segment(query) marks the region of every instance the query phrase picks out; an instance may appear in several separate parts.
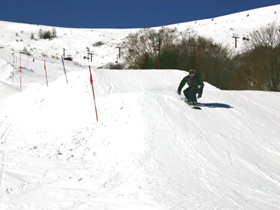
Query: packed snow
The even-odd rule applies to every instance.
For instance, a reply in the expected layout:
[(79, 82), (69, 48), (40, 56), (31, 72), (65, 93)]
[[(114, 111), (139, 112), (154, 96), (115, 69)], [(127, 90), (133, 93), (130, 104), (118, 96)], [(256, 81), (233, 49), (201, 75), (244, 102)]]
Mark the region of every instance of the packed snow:
[[(31, 32), (36, 32), (41, 26), (5, 22), (1, 22), (1, 42), (4, 48), (0, 52), (0, 210), (72, 210), (99, 209), (122, 210), (126, 209), (141, 210), (226, 209), (280, 209), (280, 92), (240, 91), (223, 91), (205, 82), (204, 92), (200, 102), (201, 110), (196, 110), (189, 107), (176, 92), (180, 81), (188, 72), (177, 70), (109, 70), (97, 68), (115, 59), (118, 51), (116, 47), (128, 33), (138, 29), (77, 29), (57, 28), (59, 38), (52, 40), (32, 40), (28, 38)], [(266, 25), (279, 20), (280, 5), (276, 5), (217, 18), (188, 23), (177, 24), (182, 30), (193, 24), (203, 24), (195, 28), (199, 34), (211, 36), (218, 42), (228, 44), (230, 32), (222, 33), (225, 28), (238, 28), (247, 31), (262, 24)], [(85, 61), (83, 57), (90, 35), (92, 44), (102, 40), (105, 44), (96, 49), (93, 62)], [(60, 58), (64, 45), (72, 52), (73, 62), (65, 61), (66, 76)], [(30, 46), (37, 55), (28, 56), (18, 53), (26, 46)], [(96, 109), (90, 79), (89, 64), (92, 70)], [(16, 42), (11, 34), (17, 33), (25, 40)], [(253, 24), (245, 27), (247, 20)], [(47, 54), (48, 58), (42, 57), (41, 53)], [(212, 21), (220, 22), (219, 26)], [(43, 66), (46, 61), (46, 72)]]

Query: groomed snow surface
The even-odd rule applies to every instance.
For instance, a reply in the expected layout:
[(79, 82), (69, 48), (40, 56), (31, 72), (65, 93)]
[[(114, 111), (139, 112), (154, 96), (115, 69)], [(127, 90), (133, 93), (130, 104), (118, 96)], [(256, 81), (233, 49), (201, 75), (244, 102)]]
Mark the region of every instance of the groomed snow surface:
[[(0, 142), (0, 177), (1, 183), (0, 210), (59, 210), (82, 209), (138, 210), (215, 209), (280, 209), (280, 94), (273, 92), (243, 91), (222, 91), (206, 83), (203, 96), (200, 100), (202, 104), (202, 110), (191, 109), (176, 92), (179, 82), (188, 73), (178, 70), (92, 70), (99, 121), (97, 123), (88, 67), (82, 67), (69, 62), (65, 62), (69, 84), (67, 84), (61, 61), (53, 60), (49, 72), (50, 81), (47, 88), (42, 61), (37, 60), (29, 63), (30, 68), (23, 68), (21, 73), (4, 60), (0, 59), (1, 82)], [(19, 80), (21, 74), (23, 90), (19, 91)]]
[[(280, 210), (280, 92), (238, 91), (222, 91), (205, 82), (203, 97), (199, 100), (202, 110), (191, 109), (176, 92), (180, 81), (188, 72), (176, 70), (106, 70), (96, 68), (115, 61), (119, 46), (128, 33), (137, 31), (139, 29), (79, 29), (57, 28), (58, 38), (51, 40), (30, 40), (31, 33), (37, 34), (40, 29), (51, 31), (52, 27), (6, 22), (0, 21), (1, 30), (0, 69), (0, 210), (7, 210), (255, 210)], [(262, 8), (216, 18), (172, 25), (180, 30), (194, 30), (199, 35), (212, 38), (217, 42), (234, 48), (233, 33), (240, 35), (236, 52), (242, 51), (244, 44), (242, 37), (259, 28), (268, 26), (274, 22), (279, 23), (280, 5)], [(53, 58), (60, 58), (64, 48), (74, 58), (74, 62), (65, 61), (68, 83), (66, 83), (62, 62)], [(97, 123), (88, 65), (92, 66), (93, 83), (99, 120)], [(93, 51), (93, 63), (83, 59), (86, 53), (86, 47)], [(29, 57), (19, 53), (25, 46), (32, 55)], [(44, 66), (45, 60), (48, 79), (47, 87)], [(98, 47), (92, 45), (100, 41), (104, 44)], [(23, 66), (21, 74), (19, 66)]]

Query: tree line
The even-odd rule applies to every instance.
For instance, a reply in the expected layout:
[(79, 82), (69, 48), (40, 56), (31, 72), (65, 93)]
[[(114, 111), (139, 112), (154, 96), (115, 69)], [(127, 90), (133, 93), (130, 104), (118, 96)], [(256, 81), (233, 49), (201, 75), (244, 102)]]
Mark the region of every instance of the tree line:
[(171, 69), (188, 70), (194, 68), (198, 51), (200, 51), (199, 60), (197, 66), (197, 73), (202, 76), (203, 80), (223, 90), (255, 90), (280, 91), (280, 31), (275, 22), (268, 26), (252, 32), (247, 38), (244, 50), (240, 53), (236, 54), (227, 47), (216, 43), (211, 39), (199, 36), (194, 32), (190, 30), (184, 32), (180, 32), (175, 28), (162, 28), (158, 30), (147, 28), (142, 29), (135, 33), (130, 34), (124, 39), (123, 46), (125, 51), (123, 67), (127, 69), (156, 69), (160, 66), (160, 69)]

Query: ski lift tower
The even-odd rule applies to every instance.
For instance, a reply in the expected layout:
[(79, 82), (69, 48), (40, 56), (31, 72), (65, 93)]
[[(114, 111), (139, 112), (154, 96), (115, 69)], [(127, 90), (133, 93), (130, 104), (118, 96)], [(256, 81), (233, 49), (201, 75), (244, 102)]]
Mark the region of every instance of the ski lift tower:
[(162, 39), (160, 35), (157, 35), (159, 36), (154, 37), (154, 41), (158, 43), (158, 69), (160, 69), (160, 64), (159, 60), (160, 56), (160, 52), (162, 41)]
[(236, 34), (233, 34), (232, 38), (236, 39), (235, 40), (235, 48), (237, 48), (237, 39), (241, 38)]

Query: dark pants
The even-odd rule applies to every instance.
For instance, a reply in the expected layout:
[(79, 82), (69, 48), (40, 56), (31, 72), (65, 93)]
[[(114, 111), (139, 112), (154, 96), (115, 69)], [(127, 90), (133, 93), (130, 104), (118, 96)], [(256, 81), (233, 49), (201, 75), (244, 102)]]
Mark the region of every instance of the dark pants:
[(198, 93), (198, 89), (196, 88), (192, 88), (188, 87), (188, 88), (183, 91), (183, 92), (185, 96), (188, 100), (189, 101), (193, 102), (197, 102), (196, 95)]

